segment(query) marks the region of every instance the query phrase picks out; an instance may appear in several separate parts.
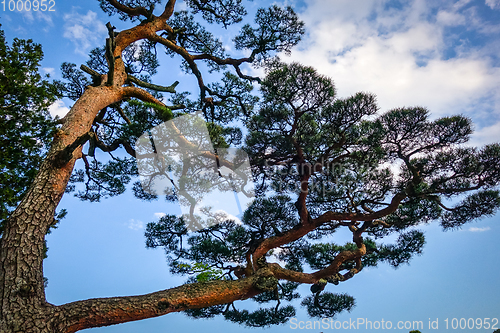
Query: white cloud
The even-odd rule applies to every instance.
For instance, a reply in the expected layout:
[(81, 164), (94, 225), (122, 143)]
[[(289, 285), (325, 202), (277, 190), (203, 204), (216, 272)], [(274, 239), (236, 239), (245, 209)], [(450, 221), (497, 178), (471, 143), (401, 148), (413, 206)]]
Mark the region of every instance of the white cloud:
[(166, 216), (166, 214), (162, 212), (157, 212), (159, 213), (154, 213), (155, 218), (159, 219), (165, 216)]
[[(438, 4), (430, 1), (410, 0), (401, 8), (387, 8), (386, 1), (372, 0), (336, 1), (312, 0), (301, 17), (305, 22), (309, 33), (300, 47), (296, 49), (288, 59), (312, 66), (335, 81), (339, 97), (346, 97), (360, 91), (367, 91), (376, 94), (382, 111), (397, 107), (418, 105), (429, 108), (433, 116), (456, 114), (464, 114), (474, 118), (478, 115), (482, 117), (487, 113), (500, 113), (500, 101), (495, 101), (500, 95), (500, 68), (491, 66), (491, 45), (478, 49), (468, 47), (456, 48), (456, 56), (450, 57), (444, 53), (455, 46), (444, 28), (451, 25), (468, 27), (471, 18), (463, 13), (470, 8), (469, 0), (456, 2), (444, 1)], [(478, 105), (489, 106), (477, 114)], [(489, 55), (485, 50), (490, 47)]]
[(491, 228), (489, 227), (485, 227), (481, 228), (477, 227), (470, 227), (468, 230), (468, 231), (473, 232), (483, 232), (491, 230)]
[(55, 69), (53, 68), (48, 67), (44, 67), (43, 69), (42, 67), (42, 71), (46, 74), (49, 74), (51, 76), (55, 74)]
[(32, 24), (36, 22), (38, 24), (39, 21), (43, 21), (48, 25), (42, 30), (47, 31), (48, 31), (48, 27), (53, 25), (52, 17), (48, 14), (41, 11), (27, 10), (23, 6), (23, 10), (21, 12), (26, 23)]
[(131, 219), (128, 224), (128, 228), (134, 230), (140, 230), (144, 228), (144, 225), (142, 221), (138, 220)]
[(49, 108), (49, 112), (54, 119), (57, 115), (60, 118), (62, 118), (68, 113), (70, 109), (67, 107), (65, 105), (62, 100), (57, 100), (56, 102), (52, 104)]
[(24, 10), (21, 12), (23, 16), (29, 23), (33, 23), (35, 19), (32, 11), (28, 11)]
[(223, 210), (218, 210), (214, 212), (214, 215), (217, 220), (217, 224), (229, 220), (233, 220), (236, 224), (240, 225), (242, 224), (241, 220), (237, 217), (231, 214), (230, 214)]
[(486, 0), (485, 3), (488, 6), (492, 9), (500, 9), (500, 0)]
[(52, 16), (51, 16), (48, 14), (41, 11), (37, 11), (36, 14), (36, 18), (39, 20), (44, 21), (50, 26), (52, 26), (53, 25)]
[(489, 144), (493, 143), (500, 142), (500, 121), (492, 125), (484, 127), (477, 131), (471, 136), (471, 140), (469, 142), (471, 146), (481, 146), (485, 144)]
[(464, 16), (458, 13), (451, 11), (442, 10), (438, 12), (436, 19), (438, 23), (443, 25), (446, 26), (453, 26), (462, 25), (464, 24), (466, 20)]
[(78, 14), (75, 7), (73, 7), (73, 12), (64, 15), (64, 19), (65, 23), (63, 36), (71, 40), (76, 45), (75, 52), (84, 55), (92, 48), (104, 44), (105, 36), (106, 36), (107, 30), (104, 23), (97, 19), (97, 14), (94, 12), (89, 10), (85, 15)]

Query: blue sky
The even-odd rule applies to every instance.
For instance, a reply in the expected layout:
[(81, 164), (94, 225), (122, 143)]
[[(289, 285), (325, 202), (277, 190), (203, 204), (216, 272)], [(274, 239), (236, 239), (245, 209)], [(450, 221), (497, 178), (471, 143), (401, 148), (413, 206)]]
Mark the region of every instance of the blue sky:
[[(358, 91), (368, 91), (377, 95), (379, 104), (383, 111), (396, 107), (420, 105), (429, 108), (433, 117), (456, 114), (463, 114), (473, 119), (476, 129), (470, 144), (477, 145), (500, 141), (500, 0), (459, 1), (389, 0), (318, 0), (296, 1), (289, 0), (284, 3), (294, 6), (306, 23), (307, 35), (286, 61), (298, 61), (311, 66), (334, 79), (340, 97), (348, 96)], [(329, 290), (348, 293), (356, 298), (357, 305), (352, 312), (340, 315), (336, 320), (347, 321), (362, 318), (372, 321), (423, 321), (423, 332), (437, 331), (428, 328), (429, 319), (439, 321), (439, 331), (445, 331), (445, 318), (449, 319), (450, 332), (452, 318), (500, 318), (500, 291), (499, 276), (500, 232), (499, 215), (463, 226), (462, 230), (442, 232), (437, 224), (425, 226), (427, 241), (423, 254), (397, 270), (383, 265), (373, 269), (366, 269), (354, 278)], [(48, 301), (57, 304), (88, 298), (147, 293), (179, 285), (184, 280), (169, 274), (162, 250), (145, 250), (144, 225), (174, 208), (161, 202), (143, 203), (126, 194), (97, 204), (81, 202), (69, 195), (63, 198), (60, 207), (68, 209), (69, 215), (48, 238), (49, 256), (45, 263), (45, 274), (49, 279), (47, 294)], [(8, 41), (15, 37), (30, 38), (42, 44), (45, 55), (43, 70), (54, 78), (60, 78), (59, 66), (64, 61), (80, 64), (85, 62), (89, 50), (104, 43), (107, 32), (104, 25), (111, 19), (99, 9), (97, 1), (80, 1), (56, 0), (55, 12), (35, 13), (0, 11), (0, 20)], [(137, 332), (198, 331), (215, 332), (221, 330), (245, 332), (250, 330), (221, 320), (193, 320), (181, 314), (169, 314), (164, 317), (99, 329), (92, 329), (87, 332)], [(163, 64), (154, 82), (161, 84), (170, 84), (180, 77), (179, 91), (193, 89), (195, 79), (181, 74), (168, 57), (161, 58)], [(63, 114), (71, 104), (67, 101), (60, 101), (51, 108), (54, 114)], [(269, 332), (296, 332), (287, 324), (265, 330)], [(111, 22), (120, 30), (128, 25), (112, 17)], [(309, 320), (303, 310), (298, 310), (297, 320)], [(248, 3), (252, 12), (263, 3), (255, 1)], [(490, 332), (494, 329), (464, 330), (459, 331)], [(308, 285), (301, 288), (303, 296), (308, 294)], [(226, 44), (232, 39), (221, 34)], [(330, 331), (314, 329), (310, 332)]]

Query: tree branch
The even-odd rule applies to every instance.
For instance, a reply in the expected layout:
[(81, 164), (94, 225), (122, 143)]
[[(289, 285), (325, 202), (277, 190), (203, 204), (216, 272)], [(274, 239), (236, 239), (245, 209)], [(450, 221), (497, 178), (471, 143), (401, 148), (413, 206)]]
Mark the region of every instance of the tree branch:
[(264, 239), (255, 250), (253, 253), (253, 258), (254, 264), (258, 258), (259, 258), (266, 254), (270, 250), (272, 249), (294, 241), (304, 236), (308, 233), (314, 230), (325, 223), (332, 221), (372, 221), (392, 213), (397, 210), (402, 200), (407, 197), (405, 193), (398, 193), (393, 198), (391, 202), (387, 207), (369, 214), (361, 213), (340, 213), (329, 211), (305, 224), (299, 224), (279, 236), (275, 236)]
[(255, 296), (263, 291), (258, 286), (262, 279), (273, 278), (270, 270), (262, 269), (253, 276), (234, 281), (228, 280), (204, 282), (183, 285), (178, 287), (161, 291), (139, 296), (103, 298), (86, 300), (69, 303), (58, 307), (61, 316), (67, 319), (68, 324), (65, 332), (69, 333), (84, 329), (105, 326), (155, 317), (170, 313), (222, 304), (225, 304)]
[(125, 98), (126, 97), (134, 97), (146, 102), (157, 104), (163, 107), (167, 106), (162, 102), (146, 91), (142, 89), (135, 87), (129, 86), (127, 87), (123, 87), (122, 90)]
[(89, 74), (94, 78), (92, 79), (100, 79), (102, 74), (101, 74), (85, 65), (82, 64), (80, 67), (81, 70)]
[(262, 83), (262, 80), (258, 77), (254, 77), (246, 75), (242, 73), (240, 68), (238, 67), (240, 66), (234, 66), (235, 69), (239, 77), (245, 79), (253, 81), (257, 81), (258, 83)]
[(162, 20), (166, 20), (170, 18), (174, 11), (176, 0), (169, 0), (165, 7), (164, 12), (158, 17)]
[(123, 12), (131, 16), (139, 16), (141, 15), (147, 18), (149, 14), (148, 10), (146, 8), (142, 7), (131, 7), (121, 4), (119, 1), (115, 0), (107, 0), (110, 4), (118, 10)]
[(154, 35), (147, 37), (152, 41), (159, 43), (178, 54), (187, 62), (191, 70), (196, 77), (198, 82), (198, 85), (200, 89), (200, 93), (201, 101), (205, 101), (205, 96), (206, 88), (203, 79), (202, 75), (197, 66), (192, 55), (184, 48), (176, 44), (170, 40), (166, 38), (153, 34)]
[(344, 262), (358, 259), (366, 254), (366, 247), (363, 243), (356, 251), (343, 251), (339, 253), (328, 267), (313, 273), (307, 273), (299, 272), (282, 268), (278, 263), (269, 263), (268, 266), (276, 278), (294, 282), (312, 284), (317, 283), (321, 279), (338, 274), (340, 267)]
[(397, 210), (401, 201), (408, 196), (404, 193), (400, 192), (395, 195), (392, 199), (390, 205), (389, 203), (387, 207), (372, 213), (341, 213), (329, 211), (320, 216), (313, 221), (316, 223), (323, 223), (329, 221), (335, 220), (364, 221), (370, 221), (381, 218), (390, 214)]
[(106, 56), (108, 61), (108, 65), (109, 67), (107, 85), (112, 86), (114, 82), (115, 60), (114, 50), (116, 45), (115, 44), (115, 35), (114, 31), (115, 27), (111, 25), (110, 21), (106, 25), (106, 26), (108, 30), (109, 38), (106, 39)]
[(162, 86), (150, 83), (140, 80), (133, 76), (129, 74), (127, 76), (127, 80), (136, 84), (144, 88), (153, 89), (153, 90), (166, 92), (175, 93), (175, 89), (176, 87), (179, 83), (179, 81), (175, 81), (171, 86)]
[(55, 155), (54, 160), (53, 162), (56, 167), (62, 167), (68, 163), (73, 157), (73, 152), (79, 147), (86, 143), (91, 137), (90, 133), (89, 132), (84, 134), (77, 138), (76, 139), (73, 143), (67, 146), (61, 151)]

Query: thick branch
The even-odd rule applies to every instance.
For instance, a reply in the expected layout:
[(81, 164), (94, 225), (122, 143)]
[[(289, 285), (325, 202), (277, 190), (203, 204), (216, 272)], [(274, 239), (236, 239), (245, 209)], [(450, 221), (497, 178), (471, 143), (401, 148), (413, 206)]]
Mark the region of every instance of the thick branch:
[(245, 62), (251, 62), (254, 60), (250, 58), (242, 58), (238, 59), (228, 58), (222, 59), (212, 55), (208, 54), (200, 54), (198, 55), (193, 55), (193, 60), (210, 60), (218, 64), (219, 65), (229, 65), (238, 66)]
[(398, 193), (392, 198), (391, 202), (387, 207), (372, 213), (357, 213), (353, 212), (349, 213), (341, 213), (329, 211), (315, 219), (315, 223), (323, 223), (329, 221), (339, 220), (358, 221), (370, 221), (381, 218), (390, 214), (396, 211), (400, 204), (402, 200), (406, 198), (406, 194), (402, 193)]
[(109, 21), (106, 25), (109, 34), (109, 38), (106, 39), (106, 55), (108, 62), (109, 69), (108, 74), (108, 78), (107, 85), (112, 86), (114, 82), (115, 62), (114, 50), (115, 48), (115, 38), (114, 40), (115, 35), (114, 31), (115, 27), (110, 24), (110, 22)]
[(88, 328), (105, 326), (155, 317), (170, 313), (228, 303), (254, 296), (262, 292), (256, 287), (261, 279), (265, 279), (273, 275), (270, 271), (263, 269), (253, 276), (235, 281), (225, 280), (183, 285), (178, 287), (140, 296), (103, 298), (79, 301), (63, 305), (58, 308), (62, 317), (68, 319), (69, 323), (65, 332), (69, 333)]

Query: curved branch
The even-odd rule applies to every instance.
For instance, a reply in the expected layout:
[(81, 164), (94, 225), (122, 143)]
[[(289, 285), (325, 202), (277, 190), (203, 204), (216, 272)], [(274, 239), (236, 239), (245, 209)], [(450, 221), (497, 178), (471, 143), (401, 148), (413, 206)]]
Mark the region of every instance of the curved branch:
[[(265, 255), (268, 251), (272, 249), (294, 241), (304, 236), (325, 223), (332, 221), (366, 221), (370, 222), (392, 213), (397, 210), (402, 200), (407, 197), (405, 193), (398, 193), (392, 198), (391, 202), (387, 207), (369, 214), (361, 213), (340, 213), (329, 211), (305, 224), (298, 224), (293, 228), (285, 232), (281, 235), (267, 238), (262, 241), (253, 253), (254, 264), (257, 259)], [(365, 224), (361, 232), (366, 229)]]
[[(300, 283), (312, 284), (316, 283), (321, 279), (338, 274), (340, 267), (344, 262), (359, 259), (366, 254), (366, 247), (363, 243), (356, 251), (343, 251), (339, 253), (328, 267), (313, 273), (307, 273), (299, 272), (282, 268), (278, 263), (269, 263), (268, 266), (276, 278)], [(356, 271), (360, 270), (360, 266), (358, 262), (357, 265)], [(349, 275), (358, 272), (350, 272), (346, 274)], [(345, 276), (346, 279), (349, 276)]]
[(239, 67), (242, 63), (251, 63), (255, 60), (253, 56), (244, 58), (237, 59), (231, 58), (227, 58), (223, 59), (209, 54), (200, 54), (198, 55), (193, 55), (192, 58), (194, 60), (209, 60), (214, 62), (219, 65), (232, 65), (240, 78), (258, 82), (261, 83), (261, 79), (258, 77), (254, 77), (246, 75), (242, 73)]
[(165, 20), (169, 19), (172, 15), (173, 14), (176, 1), (177, 0), (169, 0), (165, 6), (165, 8), (163, 12), (159, 17), (160, 19)]
[(206, 87), (203, 80), (202, 75), (197, 66), (194, 60), (194, 56), (189, 53), (186, 49), (176, 44), (172, 41), (166, 38), (154, 34), (148, 37), (149, 40), (159, 43), (178, 54), (187, 62), (191, 70), (197, 79), (199, 88), (200, 88), (200, 92), (201, 100), (204, 101), (205, 97)]
[(400, 192), (395, 195), (392, 199), (390, 204), (386, 208), (370, 213), (341, 213), (329, 211), (315, 219), (315, 223), (323, 223), (328, 221), (337, 220), (362, 221), (370, 221), (374, 220), (379, 219), (392, 213), (396, 211), (401, 201), (408, 196), (404, 193)]
[(149, 13), (147, 9), (143, 7), (131, 7), (121, 4), (119, 1), (115, 0), (106, 0), (110, 3), (109, 4), (116, 8), (118, 10), (127, 14), (131, 16), (139, 16), (141, 15), (145, 17), (148, 17)]
[(222, 59), (218, 57), (208, 54), (197, 54), (199, 55), (194, 55), (192, 56), (193, 60), (210, 60), (218, 64), (219, 65), (229, 65), (238, 66), (245, 62), (251, 62), (254, 60), (251, 58), (239, 58), (241, 59), (228, 58)]
[(235, 69), (239, 77), (245, 79), (253, 81), (257, 81), (258, 83), (262, 83), (262, 80), (258, 77), (254, 77), (246, 75), (242, 73), (240, 68), (238, 67), (240, 66), (234, 66)]

